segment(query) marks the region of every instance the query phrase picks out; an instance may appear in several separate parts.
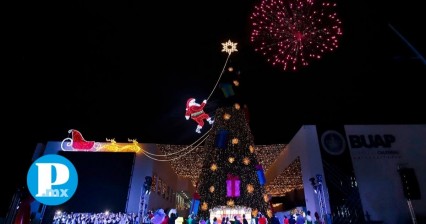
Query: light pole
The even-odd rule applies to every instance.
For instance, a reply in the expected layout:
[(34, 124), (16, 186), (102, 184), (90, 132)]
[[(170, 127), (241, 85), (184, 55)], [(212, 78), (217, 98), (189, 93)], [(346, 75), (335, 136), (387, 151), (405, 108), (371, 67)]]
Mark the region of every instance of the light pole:
[(320, 216), (323, 221), (327, 220), (326, 219), (326, 213), (327, 211), (325, 197), (323, 188), (323, 184), (322, 175), (318, 174), (317, 173), (316, 178), (313, 177), (309, 179), (313, 187), (314, 191), (318, 198), (318, 201), (320, 209)]

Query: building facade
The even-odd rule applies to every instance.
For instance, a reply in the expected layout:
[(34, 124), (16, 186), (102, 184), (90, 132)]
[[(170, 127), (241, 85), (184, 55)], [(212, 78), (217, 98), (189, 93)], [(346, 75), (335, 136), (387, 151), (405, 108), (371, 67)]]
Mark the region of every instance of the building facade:
[[(104, 206), (103, 202), (111, 204), (122, 204), (111, 211), (116, 212), (140, 214), (143, 210), (145, 214), (150, 210), (154, 211), (161, 208), (165, 210), (176, 209), (180, 216), (187, 216), (190, 199), (187, 195), (192, 195), (195, 189), (190, 180), (179, 176), (175, 173), (170, 164), (164, 157), (156, 157), (161, 159), (154, 159), (155, 155), (162, 155), (156, 144), (132, 142), (128, 143), (104, 142), (94, 142), (93, 148), (81, 150), (72, 145), (72, 138), (69, 142), (49, 141), (46, 145), (38, 144), (33, 157), (33, 161), (41, 156), (51, 154), (58, 154), (69, 158), (77, 169), (80, 178), (76, 194), (62, 206), (71, 210), (66, 212), (83, 213), (95, 213), (108, 210), (108, 206)], [(44, 206), (35, 200), (31, 206), (32, 223), (40, 223), (41, 218), (50, 220), (53, 210), (60, 210), (61, 206)], [(79, 198), (81, 204), (77, 206), (73, 206), (71, 201), (80, 195), (82, 191), (86, 191), (85, 196)], [(146, 189), (146, 177), (150, 177), (152, 181), (148, 193)], [(115, 169), (121, 169), (126, 166), (125, 173), (116, 173)], [(90, 203), (94, 209), (80, 209)], [(107, 189), (112, 191), (96, 198), (96, 194), (105, 193)], [(114, 181), (117, 176), (126, 176), (115, 183)], [(128, 158), (123, 160), (123, 154)], [(107, 161), (104, 157), (111, 157)], [(98, 185), (97, 187), (86, 185)], [(103, 173), (108, 171), (110, 174)]]
[[(362, 223), (370, 221), (377, 221), (390, 224), (419, 222), (424, 220), (426, 216), (426, 201), (424, 197), (426, 190), (426, 162), (426, 125), (354, 125), (334, 126), (306, 125), (301, 127), (294, 137), (281, 153), (266, 174), (268, 180), (272, 180), (277, 176), (294, 160), (300, 159), (302, 173), (303, 187), (305, 193), (306, 209), (315, 212), (324, 213), (324, 219), (333, 220), (333, 223)], [(403, 179), (406, 175), (409, 179)]]

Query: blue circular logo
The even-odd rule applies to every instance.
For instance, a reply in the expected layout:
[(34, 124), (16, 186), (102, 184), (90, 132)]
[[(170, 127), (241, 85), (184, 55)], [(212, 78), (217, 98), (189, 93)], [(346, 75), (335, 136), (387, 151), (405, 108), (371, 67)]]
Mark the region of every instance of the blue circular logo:
[(53, 154), (51, 155), (46, 155), (39, 158), (32, 163), (27, 174), (27, 186), (32, 196), (39, 202), (43, 204), (53, 206), (62, 204), (69, 200), (74, 194), (77, 188), (78, 182), (78, 177), (77, 172), (73, 164), (66, 158), (62, 156)]
[(329, 154), (334, 155), (339, 155), (343, 153), (345, 149), (346, 145), (345, 139), (344, 138), (339, 132), (332, 130), (328, 130), (322, 134), (321, 141), (321, 143), (323, 147)]

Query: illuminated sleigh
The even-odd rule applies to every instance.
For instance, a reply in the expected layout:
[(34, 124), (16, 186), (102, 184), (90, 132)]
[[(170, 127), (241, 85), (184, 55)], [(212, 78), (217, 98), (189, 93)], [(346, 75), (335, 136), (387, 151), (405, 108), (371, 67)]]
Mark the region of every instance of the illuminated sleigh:
[(67, 151), (97, 151), (98, 147), (99, 149), (101, 144), (94, 141), (86, 141), (78, 130), (72, 129), (71, 129), (67, 132), (72, 135), (71, 136), (71, 137), (66, 138), (61, 142), (61, 146), (62, 150)]

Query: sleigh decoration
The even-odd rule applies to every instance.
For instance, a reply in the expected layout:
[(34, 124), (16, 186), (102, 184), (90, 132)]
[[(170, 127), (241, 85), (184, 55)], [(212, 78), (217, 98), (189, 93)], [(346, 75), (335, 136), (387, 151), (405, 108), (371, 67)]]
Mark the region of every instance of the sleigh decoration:
[(142, 148), (139, 146), (139, 142), (135, 139), (128, 139), (128, 142), (130, 142), (133, 144), (127, 144), (123, 146), (122, 144), (116, 142), (114, 138), (112, 139), (108, 139), (107, 137), (106, 141), (109, 143), (102, 143), (104, 144), (99, 143), (99, 147), (96, 147), (96, 151), (109, 152), (133, 152), (138, 153), (143, 152)]
[(71, 136), (64, 139), (61, 144), (61, 147), (63, 151), (98, 151), (96, 150), (100, 148), (100, 143), (93, 141), (86, 141), (78, 130), (72, 129), (71, 129), (67, 132), (72, 135)]

